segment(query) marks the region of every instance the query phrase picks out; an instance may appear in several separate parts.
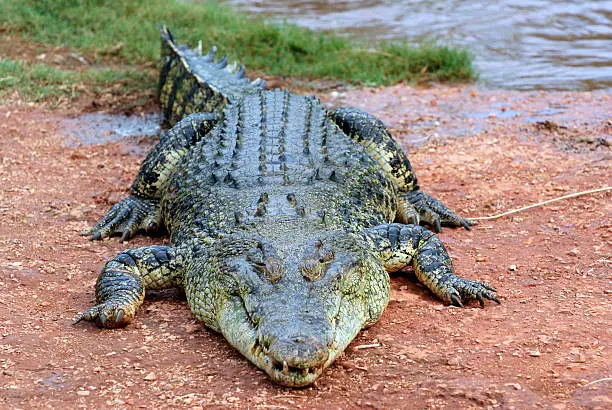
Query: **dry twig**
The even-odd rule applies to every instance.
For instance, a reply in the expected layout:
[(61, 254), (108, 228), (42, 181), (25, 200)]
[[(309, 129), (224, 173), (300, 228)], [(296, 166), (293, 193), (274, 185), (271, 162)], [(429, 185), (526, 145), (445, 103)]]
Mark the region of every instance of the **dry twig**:
[(520, 212), (526, 210), (542, 206), (553, 202), (585, 195), (594, 193), (607, 191), (612, 190), (612, 186), (574, 193), (555, 198), (509, 211), (499, 214), (490, 216), (476, 217), (467, 219), (474, 220), (492, 220), (496, 219), (512, 214)]

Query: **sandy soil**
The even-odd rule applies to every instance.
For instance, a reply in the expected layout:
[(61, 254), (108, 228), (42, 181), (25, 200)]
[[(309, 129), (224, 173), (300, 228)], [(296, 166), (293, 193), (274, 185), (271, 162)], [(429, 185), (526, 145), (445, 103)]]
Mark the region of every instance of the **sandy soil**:
[[(194, 320), (183, 297), (176, 291), (151, 296), (140, 310), (135, 323), (122, 330), (101, 330), (89, 324), (71, 326), (71, 320), (93, 302), (93, 284), (103, 264), (121, 249), (168, 241), (140, 236), (123, 245), (115, 238), (93, 244), (77, 234), (102, 217), (110, 205), (125, 196), (151, 139), (140, 140), (141, 151), (125, 143), (110, 143), (69, 148), (66, 135), (57, 124), (70, 113), (16, 103), (0, 107), (0, 372), (0, 408), (138, 408), (324, 408), (611, 408), (612, 400), (611, 326), (612, 206), (608, 192), (558, 202), (498, 220), (484, 222), (471, 231), (445, 229), (441, 236), (453, 257), (457, 271), (465, 277), (484, 280), (497, 287), (503, 304), (460, 309), (443, 305), (406, 274), (392, 276), (392, 300), (379, 323), (363, 332), (313, 387), (297, 390), (274, 386), (220, 337)], [(465, 216), (482, 216), (579, 191), (612, 185), (610, 138), (612, 132), (610, 95), (599, 93), (525, 93), (490, 91), (475, 87), (419, 89), (399, 86), (385, 89), (336, 92), (324, 97), (329, 102), (362, 106), (387, 121), (409, 153), (422, 187)]]

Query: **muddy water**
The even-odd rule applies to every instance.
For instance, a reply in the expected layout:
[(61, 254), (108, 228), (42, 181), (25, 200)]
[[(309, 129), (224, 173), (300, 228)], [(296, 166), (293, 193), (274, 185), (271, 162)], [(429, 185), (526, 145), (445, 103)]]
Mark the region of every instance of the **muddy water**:
[(238, 0), (226, 1), (248, 12), (263, 14), (278, 20), (286, 20), (317, 30), (335, 29), (350, 36), (368, 39), (404, 39), (416, 43), (428, 38), (469, 48), (476, 56), (475, 63), (482, 81), (496, 87), (519, 89), (575, 90), (612, 89), (612, 1), (524, 0), (477, 1), (445, 0), (359, 0), (322, 1), (312, 0), (286, 0), (273, 2)]
[[(117, 115), (102, 113), (90, 113), (78, 117), (65, 119), (60, 123), (60, 127), (66, 136), (68, 146), (73, 147), (121, 141), (128, 142), (129, 153), (143, 154), (140, 144), (142, 136), (149, 145), (152, 141), (151, 137), (159, 135), (161, 116), (154, 113), (150, 114), (126, 116), (121, 114)], [(146, 146), (144, 152), (150, 149), (150, 146)]]

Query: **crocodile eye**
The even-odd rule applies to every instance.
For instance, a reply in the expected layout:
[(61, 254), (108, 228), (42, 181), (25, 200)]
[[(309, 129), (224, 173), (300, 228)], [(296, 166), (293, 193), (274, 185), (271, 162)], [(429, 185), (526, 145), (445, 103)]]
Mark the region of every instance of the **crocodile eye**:
[(314, 281), (320, 279), (323, 275), (325, 271), (325, 267), (326, 266), (317, 261), (311, 260), (309, 261), (305, 261), (301, 267), (301, 272), (304, 277), (310, 281)]
[(265, 261), (264, 274), (265, 272), (266, 277), (270, 282), (274, 283), (281, 279), (283, 275), (283, 270), (282, 265), (278, 259), (273, 257), (268, 257)]
[(335, 255), (333, 249), (328, 246), (324, 246), (319, 249), (319, 262), (324, 263), (329, 262), (334, 259)]
[(312, 281), (320, 278), (322, 273), (320, 268), (321, 268), (320, 262), (314, 259), (307, 259), (302, 262), (300, 267), (300, 271), (305, 278)]
[[(258, 271), (264, 274), (267, 280), (273, 283), (277, 282), (283, 275), (283, 266), (272, 250), (265, 251), (264, 247), (260, 245), (256, 248), (252, 249), (247, 253), (246, 258), (250, 265)], [(267, 257), (266, 253), (272, 253)]]
[(334, 250), (330, 246), (324, 245), (321, 240), (315, 240), (312, 244), (314, 249), (306, 254), (300, 267), (300, 271), (305, 278), (311, 281), (314, 281), (320, 279), (324, 276), (328, 269), (329, 264), (334, 260), (335, 256)]

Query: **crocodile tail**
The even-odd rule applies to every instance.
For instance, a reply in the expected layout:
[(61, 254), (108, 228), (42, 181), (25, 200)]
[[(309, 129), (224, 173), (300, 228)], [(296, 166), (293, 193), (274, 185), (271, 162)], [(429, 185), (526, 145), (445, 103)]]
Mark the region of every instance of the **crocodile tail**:
[(227, 55), (215, 62), (216, 46), (206, 55), (202, 55), (200, 50), (193, 50), (183, 45), (177, 45), (169, 29), (164, 26), (160, 26), (161, 38), (161, 61), (158, 94), (164, 121), (170, 127), (189, 114), (197, 112), (221, 112), (224, 106), (232, 100), (253, 90), (263, 89), (266, 82), (258, 78), (251, 82), (244, 74), (244, 67), (235, 64), (227, 65)]

